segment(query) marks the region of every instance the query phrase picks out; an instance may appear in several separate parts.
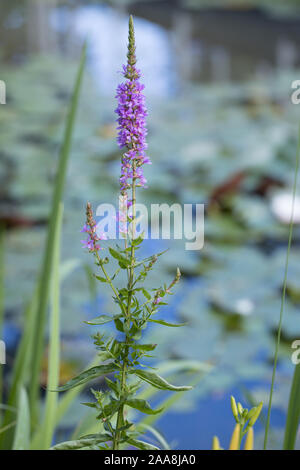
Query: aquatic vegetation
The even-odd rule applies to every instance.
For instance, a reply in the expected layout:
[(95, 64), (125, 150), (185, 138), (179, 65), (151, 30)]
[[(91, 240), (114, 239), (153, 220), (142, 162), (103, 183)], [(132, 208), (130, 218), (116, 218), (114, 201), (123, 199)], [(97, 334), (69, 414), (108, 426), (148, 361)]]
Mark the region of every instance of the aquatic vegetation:
[[(201, 397), (227, 392), (235, 385), (252, 379), (261, 383), (252, 390), (256, 402), (268, 400), (266, 385), (269, 381), (270, 361), (274, 334), (281, 338), (279, 351), (281, 367), (277, 373), (278, 386), (274, 391), (273, 407), (288, 412), (284, 448), (295, 448), (299, 419), (299, 366), (295, 370), (288, 411), (287, 400), (290, 374), (290, 344), (299, 334), (299, 280), (300, 254), (296, 244), (291, 250), (286, 288), (285, 317), (279, 328), (277, 316), (286, 252), (284, 246), (287, 238), (289, 213), (274, 209), (274, 200), (281, 200), (281, 194), (289, 194), (294, 164), (294, 122), (298, 113), (286, 106), (286, 92), (290, 78), (284, 75), (277, 83), (275, 78), (268, 82), (262, 105), (255, 100), (255, 86), (261, 90), (262, 82), (230, 86), (194, 86), (182, 97), (162, 100), (157, 107), (153, 101), (150, 119), (152, 167), (147, 167), (148, 189), (139, 193), (142, 202), (178, 202), (205, 201), (207, 206), (205, 250), (197, 255), (187, 255), (179, 241), (172, 241), (170, 250), (147, 273), (147, 284), (154, 286), (158, 279), (166, 279), (169, 286), (178, 263), (184, 275), (177, 287), (176, 299), (164, 312), (164, 321), (181, 323), (187, 322), (186, 328), (167, 329), (154, 321), (146, 331), (145, 344), (158, 344), (155, 353), (171, 367), (158, 372), (172, 382), (172, 364), (177, 366), (176, 372), (192, 358), (206, 361), (205, 366), (216, 360), (209, 376), (178, 405), (178, 409), (196, 408)], [(57, 372), (57, 316), (57, 295), (52, 294), (56, 269), (39, 268), (56, 163), (53, 154), (59, 143), (60, 126), (63, 121), (62, 109), (69, 99), (69, 82), (72, 70), (64, 63), (64, 74), (59, 73), (61, 62), (53, 60), (28, 61), (18, 68), (18, 75), (4, 63), (1, 73), (10, 85), (11, 106), (0, 109), (2, 154), (0, 171), (3, 212), (6, 266), (5, 279), (5, 320), (24, 336), (15, 359), (15, 344), (9, 353), (15, 364), (13, 370), (7, 368), (4, 383), (4, 399), (14, 408), (0, 409), (3, 417), (0, 436), (2, 448), (48, 448), (52, 443), (53, 429), (62, 426), (79, 442), (82, 435), (102, 431), (102, 422), (94, 420), (98, 407), (78, 407), (80, 401), (88, 401), (86, 383), (64, 393), (59, 399), (51, 390), (70, 379), (90, 361), (89, 369), (99, 364), (90, 360), (94, 353), (86, 337), (100, 325), (81, 326), (82, 319), (116, 310), (117, 303), (108, 294), (108, 283), (97, 280), (87, 264), (85, 250), (79, 250), (80, 211), (84, 200), (111, 200), (118, 187), (119, 155), (116, 151), (112, 100), (94, 98), (90, 83), (82, 89), (83, 99), (73, 140), (69, 184), (66, 190), (63, 247), (64, 261), (60, 264), (61, 283), (68, 278), (62, 289), (61, 329), (62, 339), (60, 377)], [(104, 234), (96, 234), (93, 223), (82, 231), (89, 237), (83, 242), (87, 249), (104, 257), (108, 249)], [(124, 149), (121, 189), (130, 191), (131, 168), (130, 149)], [(118, 90), (120, 126), (127, 125), (128, 114), (122, 106), (128, 91), (126, 83)], [(168, 246), (159, 242), (155, 244), (140, 243), (134, 251), (149, 258), (152, 251), (164, 250)], [(141, 116), (141, 132), (137, 136), (146, 159), (143, 90), (139, 89)], [(49, 296), (50, 315), (48, 355), (44, 303), (40, 296), (41, 292)], [(48, 384), (45, 416), (40, 408), (39, 386)], [(139, 426), (139, 411), (126, 405), (127, 419)], [(178, 392), (158, 405), (166, 412), (182, 394)], [(139, 400), (153, 400), (153, 395), (146, 386), (137, 392)], [(54, 258), (53, 231), (44, 256)], [(146, 415), (145, 422), (154, 424), (162, 413)], [(0, 300), (3, 305), (3, 271), (1, 266)], [(17, 204), (17, 213), (10, 214), (11, 200)], [(33, 289), (33, 283), (40, 282), (43, 271), (43, 287)], [(111, 255), (108, 267), (121, 261)], [(126, 270), (119, 267), (115, 285)], [(299, 226), (294, 226), (295, 238), (299, 243)], [(36, 92), (41, 99), (32, 103), (31, 96)], [(106, 324), (109, 331), (116, 325), (114, 320)], [(38, 338), (34, 353), (31, 347), (36, 334)], [(126, 144), (126, 131), (118, 143)], [(24, 299), (29, 305), (22, 316)], [(141, 173), (136, 185), (145, 182)], [(132, 212), (130, 195), (127, 208)], [(53, 216), (58, 220), (57, 204)], [(160, 295), (153, 303), (158, 307)], [(70, 407), (76, 412), (65, 414)], [(163, 421), (157, 425), (164, 431)], [(24, 83), (29, 93), (23, 93)], [(0, 319), (4, 311), (0, 304)]]

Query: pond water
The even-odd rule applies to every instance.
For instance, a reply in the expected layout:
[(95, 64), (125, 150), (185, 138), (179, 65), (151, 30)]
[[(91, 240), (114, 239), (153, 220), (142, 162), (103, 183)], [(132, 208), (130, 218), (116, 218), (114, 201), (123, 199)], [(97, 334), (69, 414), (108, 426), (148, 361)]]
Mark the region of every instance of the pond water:
[[(197, 360), (215, 364), (213, 371), (201, 380), (186, 400), (182, 400), (156, 423), (172, 446), (182, 449), (210, 448), (213, 434), (218, 435), (222, 444), (227, 445), (234, 424), (230, 409), (230, 394), (249, 406), (249, 398), (267, 403), (275, 331), (278, 320), (287, 231), (286, 222), (290, 207), (286, 202), (277, 214), (272, 208), (274, 197), (286, 199), (293, 176), (297, 111), (289, 103), (290, 81), (298, 62), (292, 51), (300, 37), (294, 32), (290, 35), (290, 19), (274, 19), (256, 13), (256, 23), (260, 29), (263, 16), (270, 48), (262, 54), (256, 43), (257, 56), (242, 43), (247, 52), (241, 61), (239, 48), (232, 46), (227, 35), (199, 33), (195, 17), (184, 12), (149, 9), (146, 1), (144, 7), (134, 5), (139, 64), (143, 71), (150, 111), (149, 122), (149, 142), (153, 165), (147, 170), (149, 189), (139, 195), (148, 206), (151, 202), (206, 203), (205, 246), (201, 252), (186, 252), (183, 241), (145, 241), (144, 251), (147, 255), (170, 247), (149, 282), (157, 283), (157, 279), (171, 279), (178, 264), (184, 277), (169, 305), (162, 312), (165, 319), (188, 320), (187, 330), (171, 332), (152, 327), (148, 336), (159, 343), (158, 357), (168, 360)], [(95, 203), (116, 199), (119, 158), (114, 139), (114, 91), (120, 78), (118, 72), (124, 60), (127, 31), (127, 11), (123, 8), (89, 5), (81, 1), (74, 7), (54, 2), (34, 9), (31, 1), (25, 7), (13, 2), (4, 15), (5, 47), (3, 73), (7, 79), (10, 108), (1, 111), (1, 152), (2, 212), (28, 218), (32, 224), (29, 228), (11, 229), (7, 235), (7, 320), (4, 332), (11, 362), (20, 331), (22, 309), (32, 290), (42, 251), (54, 169), (53, 153), (57, 151), (63, 118), (61, 110), (66, 106), (82, 39), (88, 39), (88, 77), (84, 87), (66, 197), (63, 261), (74, 260), (82, 267), (88, 262), (88, 256), (80, 250), (80, 236), (85, 200)], [(64, 284), (62, 304), (63, 352), (63, 377), (71, 375), (88, 363), (93, 351), (89, 335), (91, 331), (82, 326), (82, 320), (105, 312), (112, 305), (101, 285), (94, 301), (90, 300), (84, 270), (78, 268)], [(299, 318), (300, 234), (298, 225), (295, 229), (295, 246), (290, 267), (289, 290), (284, 327), (284, 336), (272, 424), (280, 433), (284, 424), (292, 366), (289, 358), (291, 341), (300, 335)], [(243, 21), (253, 24), (253, 11), (247, 20), (233, 12), (229, 20), (237, 26)], [(206, 18), (209, 26), (218, 17), (215, 12)], [(18, 279), (19, 293), (15, 295), (15, 280)]]

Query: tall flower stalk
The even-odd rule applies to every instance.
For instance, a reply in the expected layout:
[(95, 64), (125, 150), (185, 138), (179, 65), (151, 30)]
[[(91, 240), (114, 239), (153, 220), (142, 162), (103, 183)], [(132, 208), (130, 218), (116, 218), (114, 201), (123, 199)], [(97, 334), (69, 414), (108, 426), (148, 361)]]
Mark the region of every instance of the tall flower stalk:
[[(130, 250), (131, 260), (130, 266), (127, 271), (128, 277), (128, 296), (126, 308), (126, 319), (127, 329), (130, 330), (131, 318), (131, 305), (134, 280), (135, 250), (135, 246), (134, 242), (135, 236), (136, 202), (136, 186), (144, 186), (146, 181), (143, 174), (142, 164), (151, 163), (145, 153), (147, 147), (146, 140), (147, 131), (146, 126), (146, 119), (147, 113), (143, 91), (144, 87), (139, 80), (141, 75), (140, 71), (136, 68), (136, 53), (134, 29), (132, 16), (130, 16), (129, 25), (127, 64), (123, 66), (123, 72), (126, 82), (119, 85), (117, 89), (118, 106), (116, 112), (118, 115), (118, 143), (121, 148), (126, 148), (126, 152), (123, 154), (122, 159), (120, 183), (121, 194), (132, 208), (132, 238)], [(124, 392), (126, 387), (127, 369), (127, 359), (129, 351), (130, 337), (126, 332), (126, 341), (125, 356), (123, 362), (121, 376), (121, 382), (122, 392)], [(120, 429), (124, 422), (124, 405), (119, 408), (117, 419), (117, 429)], [(114, 437), (113, 444), (113, 449), (119, 449), (120, 432), (117, 432)], [(127, 193), (131, 189), (131, 200), (128, 200)], [(125, 241), (125, 250), (127, 247), (127, 241)]]
[[(143, 288), (143, 283), (162, 253), (155, 254), (142, 260), (137, 259), (136, 252), (143, 241), (143, 236), (136, 237), (136, 189), (147, 185), (143, 172), (143, 165), (151, 163), (146, 153), (146, 120), (147, 112), (143, 93), (144, 87), (140, 81), (141, 73), (136, 67), (135, 42), (133, 20), (130, 16), (127, 63), (123, 68), (123, 74), (126, 80), (117, 87), (118, 106), (116, 110), (118, 117), (118, 144), (124, 151), (121, 161), (120, 189), (122, 201), (126, 208), (126, 215), (119, 218), (125, 226), (124, 233), (124, 247), (109, 248), (109, 253), (118, 263), (118, 268), (112, 275), (105, 266), (111, 261), (109, 257), (102, 255), (103, 251), (102, 241), (106, 239), (105, 234), (98, 233), (91, 205), (87, 203), (86, 222), (82, 230), (88, 237), (82, 242), (89, 252), (93, 254), (98, 271), (95, 275), (100, 282), (106, 283), (111, 290), (117, 309), (116, 313), (102, 315), (86, 323), (93, 325), (102, 325), (110, 322), (114, 324), (118, 335), (110, 337), (100, 331), (94, 337), (100, 364), (83, 372), (58, 389), (64, 391), (86, 383), (93, 379), (105, 376), (107, 389), (99, 391), (91, 390), (96, 400), (85, 404), (97, 410), (97, 418), (102, 424), (103, 430), (96, 435), (84, 436), (79, 440), (59, 444), (54, 448), (94, 448), (119, 450), (129, 445), (141, 449), (154, 449), (155, 447), (140, 439), (134, 424), (127, 419), (126, 408), (132, 408), (147, 414), (159, 414), (162, 409), (152, 409), (148, 402), (137, 397), (138, 390), (145, 383), (160, 390), (185, 391), (191, 388), (187, 386), (174, 386), (160, 376), (141, 365), (140, 360), (147, 357), (156, 348), (157, 344), (148, 344), (141, 342), (142, 334), (149, 322), (171, 327), (180, 325), (153, 318), (160, 306), (166, 304), (164, 297), (172, 292), (173, 287), (179, 282), (181, 274), (179, 268), (171, 284), (149, 289)], [(115, 287), (115, 278), (123, 271), (127, 279), (121, 288)]]

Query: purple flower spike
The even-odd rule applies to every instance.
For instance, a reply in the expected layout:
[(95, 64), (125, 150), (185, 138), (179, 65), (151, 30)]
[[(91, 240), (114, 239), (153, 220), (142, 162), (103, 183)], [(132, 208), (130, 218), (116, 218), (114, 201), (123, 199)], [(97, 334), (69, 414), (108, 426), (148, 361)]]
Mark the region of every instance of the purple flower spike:
[(82, 233), (87, 233), (88, 237), (87, 240), (81, 240), (82, 245), (89, 250), (89, 252), (96, 254), (101, 248), (98, 242), (101, 240), (106, 240), (107, 238), (105, 233), (99, 234), (96, 231), (96, 223), (93, 217), (92, 209), (90, 203), (87, 204), (86, 212), (87, 218), (86, 222), (81, 230)]
[(146, 154), (147, 145), (146, 140), (147, 131), (146, 126), (146, 121), (147, 111), (145, 103), (145, 96), (143, 95), (144, 85), (140, 83), (141, 72), (135, 66), (136, 62), (134, 32), (132, 19), (130, 19), (129, 28), (128, 60), (127, 65), (123, 65), (123, 74), (127, 80), (117, 87), (118, 106), (116, 112), (119, 116), (117, 120), (118, 124), (118, 136), (117, 140), (119, 147), (127, 149), (122, 158), (120, 184), (121, 192), (124, 194), (126, 190), (131, 189), (132, 179), (136, 180), (136, 185), (144, 187), (146, 182), (143, 172), (142, 165), (152, 163)]

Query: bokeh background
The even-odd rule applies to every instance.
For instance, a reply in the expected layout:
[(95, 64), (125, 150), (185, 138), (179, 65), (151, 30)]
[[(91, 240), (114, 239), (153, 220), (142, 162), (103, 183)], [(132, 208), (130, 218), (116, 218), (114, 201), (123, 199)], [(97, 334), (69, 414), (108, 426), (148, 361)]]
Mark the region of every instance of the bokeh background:
[[(184, 276), (169, 304), (162, 312), (163, 318), (188, 321), (188, 327), (174, 329), (150, 328), (148, 337), (159, 344), (157, 355), (160, 361), (201, 361), (212, 366), (211, 371), (199, 379), (194, 391), (183, 397), (155, 424), (174, 449), (208, 449), (215, 433), (227, 447), (233, 425), (229, 398), (232, 393), (246, 405), (261, 400), (267, 403), (280, 304), (296, 150), (299, 108), (291, 103), (291, 83), (300, 77), (300, 1), (289, 1), (113, 0), (109, 1), (51, 0), (9, 0), (0, 5), (0, 79), (6, 82), (8, 103), (0, 106), (0, 218), (5, 229), (5, 321), (3, 337), (7, 345), (7, 364), (4, 372), (7, 382), (23, 325), (23, 310), (34, 288), (43, 250), (58, 152), (67, 108), (83, 41), (88, 41), (88, 60), (70, 161), (66, 191), (63, 242), (64, 269), (72, 271), (62, 286), (62, 382), (79, 372), (94, 356), (90, 330), (82, 321), (108, 311), (112, 301), (105, 289), (90, 282), (91, 259), (80, 246), (85, 203), (117, 202), (120, 152), (115, 141), (115, 91), (126, 52), (128, 13), (135, 17), (138, 64), (143, 71), (149, 110), (149, 154), (154, 164), (146, 169), (149, 189), (139, 191), (139, 201), (146, 203), (205, 203), (205, 247), (199, 252), (186, 252), (183, 241), (148, 240), (143, 251), (148, 254), (170, 247), (156, 268), (151, 281), (171, 279), (178, 264)], [(300, 338), (300, 200), (297, 196), (295, 211), (295, 229), (279, 363), (271, 424), (271, 443), (276, 448), (282, 436), (292, 371), (291, 342)], [(65, 418), (57, 437), (61, 439), (83, 419), (86, 409), (79, 405), (80, 397)], [(261, 446), (263, 422), (257, 425), (257, 447)], [(46, 365), (40, 384), (45, 385)]]

